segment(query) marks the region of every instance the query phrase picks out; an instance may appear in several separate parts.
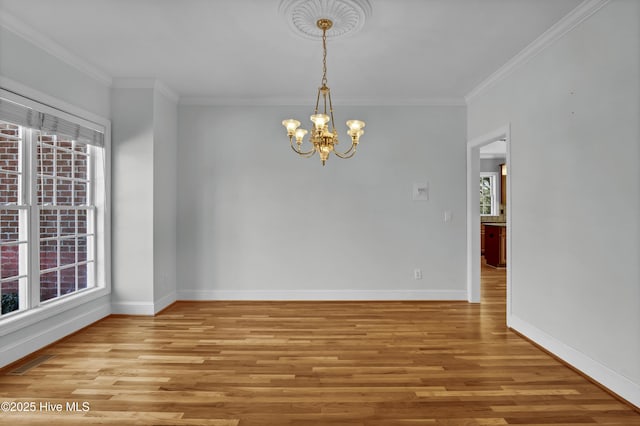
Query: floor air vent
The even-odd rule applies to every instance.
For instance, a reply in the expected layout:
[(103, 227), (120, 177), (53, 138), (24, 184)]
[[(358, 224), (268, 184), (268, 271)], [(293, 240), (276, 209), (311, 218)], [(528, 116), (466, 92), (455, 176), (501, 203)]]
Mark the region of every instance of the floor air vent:
[(41, 355), (31, 360), (11, 371), (6, 374), (11, 375), (21, 375), (25, 373), (52, 358), (56, 355)]

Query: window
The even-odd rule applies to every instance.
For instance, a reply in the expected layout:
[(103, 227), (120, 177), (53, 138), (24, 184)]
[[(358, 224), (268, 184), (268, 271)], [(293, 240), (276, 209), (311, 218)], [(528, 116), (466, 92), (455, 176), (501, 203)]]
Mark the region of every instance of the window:
[(498, 216), (497, 184), (497, 173), (480, 173), (480, 212), (481, 216)]
[(26, 261), (28, 245), (26, 231), (27, 218), (23, 195), (24, 182), (23, 167), (23, 141), (20, 127), (6, 123), (0, 122), (0, 223), (1, 227), (0, 238), (0, 287), (2, 315), (18, 310), (23, 302), (19, 297), (27, 282), (27, 265)]
[(91, 150), (88, 145), (55, 135), (37, 134), (37, 201), (40, 213), (39, 217), (40, 301), (45, 301), (86, 288), (94, 286), (92, 270), (94, 262), (92, 246), (95, 231), (93, 227), (93, 214), (95, 206), (91, 201), (89, 167), (91, 163)]
[(0, 90), (0, 292), (2, 299), (1, 318), (5, 318), (90, 289), (105, 286), (106, 220), (106, 154), (104, 146), (104, 128), (99, 125)]

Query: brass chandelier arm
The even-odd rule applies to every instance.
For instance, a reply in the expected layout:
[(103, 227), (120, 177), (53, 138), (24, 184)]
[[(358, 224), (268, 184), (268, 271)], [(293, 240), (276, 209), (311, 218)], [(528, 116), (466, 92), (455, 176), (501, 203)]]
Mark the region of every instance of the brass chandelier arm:
[(297, 154), (306, 158), (309, 158), (314, 155), (316, 151), (314, 147), (309, 151), (301, 151), (296, 148), (293, 143), (293, 139), (294, 138), (290, 137), (290, 144), (293, 151), (297, 153)]
[(316, 106), (315, 104), (314, 114), (318, 114), (318, 110), (320, 97), (322, 88), (318, 88), (317, 95)]
[(342, 159), (348, 159), (354, 156), (356, 152), (356, 150), (357, 144), (352, 142), (351, 146), (348, 150), (343, 153), (341, 153), (334, 149), (334, 154), (338, 157)]
[[(330, 118), (332, 127), (332, 131), (335, 132), (335, 124), (334, 113), (332, 103), (331, 93), (329, 88), (327, 88), (327, 95), (329, 102)], [(326, 109), (326, 96), (325, 98), (325, 111)]]

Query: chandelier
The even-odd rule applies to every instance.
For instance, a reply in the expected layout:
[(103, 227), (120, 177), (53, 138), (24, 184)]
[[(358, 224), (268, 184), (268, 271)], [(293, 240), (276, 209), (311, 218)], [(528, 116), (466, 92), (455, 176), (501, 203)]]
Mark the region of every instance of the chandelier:
[(305, 129), (300, 127), (300, 121), (293, 119), (282, 120), (282, 125), (286, 128), (290, 141), (291, 148), (299, 155), (307, 158), (313, 156), (317, 151), (324, 167), (329, 155), (332, 151), (337, 156), (344, 159), (353, 157), (360, 139), (364, 132), (365, 122), (358, 120), (349, 120), (345, 123), (349, 129), (347, 133), (351, 138), (351, 146), (346, 152), (339, 152), (334, 148), (338, 143), (338, 134), (334, 124), (333, 109), (330, 90), (327, 84), (327, 74), (326, 58), (327, 54), (326, 41), (326, 32), (334, 25), (330, 19), (319, 19), (316, 24), (322, 32), (323, 58), (323, 72), (321, 85), (318, 89), (314, 113), (310, 118), (313, 125), (309, 138), (312, 148), (307, 151), (302, 150), (303, 139), (309, 132)]

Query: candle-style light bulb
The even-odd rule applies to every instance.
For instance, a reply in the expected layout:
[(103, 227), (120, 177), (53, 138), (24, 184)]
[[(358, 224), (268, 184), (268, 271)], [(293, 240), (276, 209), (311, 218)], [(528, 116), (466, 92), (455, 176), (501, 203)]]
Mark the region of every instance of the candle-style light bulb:
[(304, 137), (308, 132), (307, 130), (302, 128), (298, 128), (295, 132), (296, 143), (299, 145), (302, 143)]
[(358, 120), (350, 120), (346, 122), (346, 124), (352, 132), (353, 131), (358, 131), (365, 127), (365, 122)]
[(287, 119), (282, 121), (282, 125), (287, 129), (287, 132), (289, 136), (293, 136), (294, 135), (296, 130), (300, 125), (301, 124), (299, 121), (292, 119)]
[(310, 116), (310, 119), (314, 124), (316, 128), (322, 128), (330, 121), (330, 117), (328, 115), (324, 114), (315, 114)]

